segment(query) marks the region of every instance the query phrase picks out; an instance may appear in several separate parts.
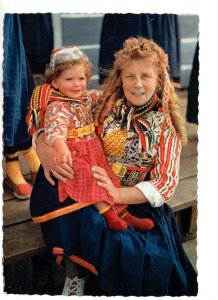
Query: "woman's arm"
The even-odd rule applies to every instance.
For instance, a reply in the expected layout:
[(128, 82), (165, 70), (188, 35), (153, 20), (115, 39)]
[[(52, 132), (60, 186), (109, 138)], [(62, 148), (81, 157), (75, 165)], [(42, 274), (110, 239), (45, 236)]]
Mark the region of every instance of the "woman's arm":
[(55, 184), (54, 180), (52, 179), (51, 174), (59, 180), (66, 182), (66, 178), (71, 178), (72, 180), (74, 172), (72, 167), (71, 167), (66, 163), (56, 164), (53, 159), (56, 153), (54, 148), (50, 146), (45, 143), (45, 135), (46, 134), (42, 133), (38, 136), (36, 143), (36, 151), (39, 158), (43, 167), (46, 179), (53, 185)]
[(96, 166), (95, 165), (92, 169), (93, 174), (94, 178), (98, 181), (97, 184), (105, 189), (109, 195), (113, 198), (115, 203), (118, 204), (136, 204), (145, 203), (148, 201), (145, 196), (141, 191), (141, 190), (134, 186), (132, 187), (123, 187), (119, 188), (115, 187), (111, 180), (104, 169), (100, 167)]
[(166, 128), (162, 135), (161, 134), (155, 166), (150, 174), (151, 179), (148, 181), (144, 181), (137, 184), (136, 183), (136, 187), (140, 189), (143, 194), (147, 197), (152, 206), (156, 207), (160, 206), (172, 198), (175, 192), (178, 183), (179, 177), (180, 162), (181, 146), (181, 140), (179, 137), (179, 135), (168, 128)]
[(180, 139), (178, 135), (167, 129), (161, 137), (160, 142), (158, 149), (158, 153), (156, 159), (156, 164), (154, 168), (151, 172), (151, 179), (148, 181), (143, 181), (137, 184), (133, 187), (116, 188), (111, 181), (107, 174), (105, 170), (96, 166), (92, 169), (94, 178), (98, 179), (98, 185), (106, 189), (109, 195), (113, 197), (115, 203), (120, 204), (137, 204), (144, 203), (149, 201), (152, 206), (156, 207), (160, 206), (165, 202), (171, 199), (175, 191), (176, 187), (178, 183), (179, 175), (180, 156), (181, 150), (181, 143)]

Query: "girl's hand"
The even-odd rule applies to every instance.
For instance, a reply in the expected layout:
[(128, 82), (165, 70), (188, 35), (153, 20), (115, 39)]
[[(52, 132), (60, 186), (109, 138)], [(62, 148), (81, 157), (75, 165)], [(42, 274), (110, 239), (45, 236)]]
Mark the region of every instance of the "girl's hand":
[(73, 167), (72, 157), (70, 152), (68, 148), (59, 148), (54, 157), (54, 160), (55, 164), (60, 165), (58, 164), (64, 163), (68, 164), (71, 167)]
[(119, 199), (120, 195), (120, 188), (115, 187), (113, 183), (105, 170), (105, 169), (102, 168), (98, 166), (93, 166), (91, 169), (93, 173), (93, 177), (97, 180), (98, 187), (99, 186), (105, 189), (110, 196), (115, 200)]

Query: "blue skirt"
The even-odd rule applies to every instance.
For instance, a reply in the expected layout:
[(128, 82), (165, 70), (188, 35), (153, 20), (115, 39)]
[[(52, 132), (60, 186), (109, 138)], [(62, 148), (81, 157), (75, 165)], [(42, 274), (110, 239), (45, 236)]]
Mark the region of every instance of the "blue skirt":
[[(69, 213), (60, 216), (41, 223), (42, 232), (46, 243), (50, 248), (62, 250), (61, 254), (76, 258), (75, 261), (90, 269), (95, 274), (98, 287), (110, 296), (162, 296), (166, 295), (173, 296), (196, 296), (198, 288), (197, 285), (197, 275), (183, 249), (178, 229), (174, 215), (170, 207), (166, 204), (158, 208), (154, 208), (147, 204), (129, 206), (128, 210), (134, 215), (141, 218), (148, 217), (154, 220), (156, 226), (153, 230), (144, 232), (136, 231), (131, 225), (124, 232), (114, 232), (109, 230), (104, 219), (92, 205), (85, 208)], [(46, 211), (58, 211), (60, 207), (67, 207), (73, 203), (73, 200), (68, 199), (63, 203), (58, 203), (57, 186), (51, 186), (44, 177), (42, 169), (40, 168), (33, 190), (30, 204), (30, 208), (32, 216), (46, 215)]]

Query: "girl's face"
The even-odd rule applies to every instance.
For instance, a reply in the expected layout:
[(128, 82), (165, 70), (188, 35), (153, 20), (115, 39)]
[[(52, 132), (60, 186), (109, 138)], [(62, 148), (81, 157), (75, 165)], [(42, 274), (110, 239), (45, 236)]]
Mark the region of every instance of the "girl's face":
[(141, 106), (145, 104), (150, 100), (156, 89), (157, 85), (157, 80), (158, 76), (156, 68), (149, 59), (145, 58), (141, 58), (143, 59), (133, 60), (122, 70), (121, 75), (123, 91), (126, 98), (128, 104), (136, 106)]
[(52, 81), (52, 85), (57, 89), (64, 95), (71, 98), (76, 98), (80, 97), (86, 92), (87, 86), (87, 81), (85, 71), (85, 67), (81, 64), (76, 64), (69, 69), (65, 70), (56, 78)]

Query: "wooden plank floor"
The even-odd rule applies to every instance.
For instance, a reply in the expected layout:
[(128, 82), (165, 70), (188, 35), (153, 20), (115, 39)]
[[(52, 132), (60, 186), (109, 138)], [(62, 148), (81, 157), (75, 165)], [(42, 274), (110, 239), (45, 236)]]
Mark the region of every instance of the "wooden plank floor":
[(39, 255), (46, 252), (46, 248), (42, 236), (40, 226), (39, 224), (35, 224), (31, 221), (25, 222), (4, 228), (4, 233), (3, 237), (4, 241), (3, 243), (4, 263), (9, 264), (15, 262), (24, 260), (35, 255)]

